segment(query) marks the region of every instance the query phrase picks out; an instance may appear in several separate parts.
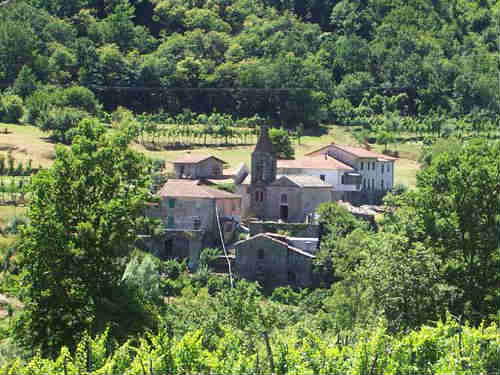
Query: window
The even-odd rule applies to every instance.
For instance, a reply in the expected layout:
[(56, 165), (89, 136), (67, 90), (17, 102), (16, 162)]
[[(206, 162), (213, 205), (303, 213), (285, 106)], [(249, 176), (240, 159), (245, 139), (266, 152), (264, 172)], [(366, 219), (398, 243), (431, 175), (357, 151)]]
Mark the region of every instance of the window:
[(385, 181), (381, 180), (381, 190), (384, 190), (384, 182)]
[(389, 172), (390, 168), (390, 164), (388, 164), (387, 167), (387, 172)]
[(171, 208), (175, 208), (175, 199), (173, 198), (169, 198), (168, 201), (168, 207)]
[(281, 203), (283, 204), (287, 204), (287, 196), (286, 194), (282, 194), (281, 197)]
[(384, 171), (384, 164), (382, 164), (381, 167), (381, 172), (383, 175)]
[(364, 168), (364, 162), (361, 162), (360, 166), (360, 170), (363, 170)]
[(363, 189), (366, 190), (366, 180), (367, 179), (363, 178)]
[(264, 259), (264, 251), (263, 249), (259, 249), (258, 252), (258, 259), (260, 260)]
[(173, 228), (175, 226), (174, 217), (172, 216), (168, 216), (167, 219), (167, 227), (169, 228)]
[(193, 222), (193, 226), (195, 230), (199, 229), (201, 226), (201, 221), (200, 217), (195, 217)]
[(372, 184), (371, 185), (373, 190), (375, 190), (375, 185), (374, 178), (372, 178)]
[(326, 176), (322, 174), (321, 176), (320, 174), (320, 178), (323, 182), (324, 180), (325, 182)]
[(375, 162), (372, 162), (372, 170), (375, 170)]
[(341, 184), (345, 184), (345, 175), (342, 175), (341, 178)]
[(263, 162), (262, 160), (257, 160), (256, 163), (256, 180), (258, 181), (263, 180), (263, 171), (264, 167)]
[(263, 200), (264, 195), (262, 191), (256, 191), (255, 194), (255, 201), (258, 202), (262, 202)]

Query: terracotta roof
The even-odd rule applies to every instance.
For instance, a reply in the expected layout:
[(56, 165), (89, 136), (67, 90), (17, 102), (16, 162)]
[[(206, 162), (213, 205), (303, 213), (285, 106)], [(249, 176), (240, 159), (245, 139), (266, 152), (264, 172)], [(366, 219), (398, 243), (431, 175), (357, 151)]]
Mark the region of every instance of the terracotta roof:
[(209, 187), (205, 185), (200, 185), (198, 180), (173, 179), (169, 179), (157, 194), (157, 195), (162, 197), (195, 198), (224, 199), (240, 199), (241, 196), (217, 189)]
[(201, 154), (194, 154), (186, 153), (185, 155), (171, 162), (174, 163), (192, 163), (196, 164), (210, 158), (213, 158), (218, 160), (225, 164), (227, 163), (221, 159), (211, 155)]
[(309, 253), (305, 251), (291, 246), (287, 243), (279, 240), (270, 236), (269, 234), (265, 233), (260, 233), (258, 234), (253, 236), (245, 240), (239, 241), (233, 245), (236, 247), (238, 244), (245, 243), (243, 242), (254, 240), (252, 239), (263, 237), (286, 247), (291, 251), (303, 256), (305, 256), (311, 258), (316, 258), (315, 255)]
[(323, 156), (314, 156), (310, 157), (305, 157), (301, 159), (291, 160), (277, 160), (277, 168), (302, 169), (311, 169), (346, 170), (354, 170), (353, 168), (330, 156), (325, 157)]
[(319, 151), (326, 149), (330, 147), (335, 147), (340, 149), (355, 156), (362, 158), (375, 158), (379, 160), (385, 160), (389, 161), (398, 159), (384, 154), (383, 154), (368, 150), (358, 147), (351, 146), (332, 143), (332, 144), (324, 146), (305, 155), (310, 155)]
[(269, 137), (268, 131), (268, 127), (263, 125), (260, 129), (260, 133), (258, 141), (254, 150), (254, 152), (256, 151), (272, 153), (274, 152), (272, 143)]
[(316, 176), (296, 175), (279, 175), (275, 181), (275, 182), (285, 178), (302, 188), (313, 187), (327, 188), (331, 188), (333, 186), (327, 183)]

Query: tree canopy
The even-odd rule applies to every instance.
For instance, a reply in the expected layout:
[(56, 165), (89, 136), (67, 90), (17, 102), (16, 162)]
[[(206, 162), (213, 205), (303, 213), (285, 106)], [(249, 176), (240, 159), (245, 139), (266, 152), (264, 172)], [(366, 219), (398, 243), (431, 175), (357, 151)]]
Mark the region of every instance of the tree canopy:
[(98, 332), (111, 322), (121, 325), (125, 319), (133, 328), (133, 313), (126, 307), (126, 301), (120, 288), (120, 282), (126, 263), (125, 259), (132, 249), (137, 231), (136, 219), (143, 214), (144, 203), (149, 199), (150, 185), (145, 158), (127, 147), (134, 132), (132, 128), (121, 129), (112, 135), (106, 134), (104, 127), (94, 120), (85, 119), (78, 126), (71, 148), (57, 147), (54, 165), (41, 171), (34, 177), (30, 187), (32, 195), (28, 211), (29, 222), (22, 230), (19, 249), (21, 255), (23, 295), (26, 306), (18, 321), (18, 336), (31, 347), (39, 347), (46, 352), (60, 348), (62, 344), (72, 346), (85, 331)]
[(480, 110), (493, 116), (498, 114), (498, 7), (494, 0), (471, 2), (459, 0), (445, 1), (422, 0), (410, 2), (401, 0), (333, 1), (308, 1), (229, 0), (224, 2), (204, 1), (151, 0), (73, 1), (69, 4), (64, 1), (18, 0), (0, 8), (0, 83), (9, 87), (17, 80), (29, 81), (22, 90), (24, 96), (32, 90), (33, 84), (82, 85), (92, 90), (108, 110), (121, 105), (142, 113), (165, 108), (176, 114), (187, 108), (198, 113), (219, 112), (248, 117), (256, 114), (279, 121), (285, 126), (314, 126), (323, 121), (349, 122), (350, 114), (364, 112), (379, 114), (387, 109), (403, 114), (425, 116), (435, 113), (446, 113), (458, 117)]

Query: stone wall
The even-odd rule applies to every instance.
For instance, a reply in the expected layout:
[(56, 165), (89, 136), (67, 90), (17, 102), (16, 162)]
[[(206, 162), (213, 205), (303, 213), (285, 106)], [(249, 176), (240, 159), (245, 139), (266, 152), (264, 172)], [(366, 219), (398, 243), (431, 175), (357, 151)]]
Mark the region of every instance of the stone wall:
[(299, 188), (290, 186), (289, 187), (279, 186), (269, 186), (267, 189), (267, 200), (265, 210), (265, 217), (270, 220), (276, 220), (280, 219), (281, 196), (286, 193), (288, 210), (288, 221), (293, 222), (303, 222), (304, 216), (303, 209), (302, 194)]
[(237, 243), (235, 247), (236, 251), (235, 272), (240, 276), (246, 279), (259, 281), (266, 286), (271, 286), (283, 285), (288, 282), (287, 274), (288, 270), (287, 265), (287, 245), (271, 240), (266, 237), (262, 236)]
[(174, 167), (176, 178), (187, 178), (192, 179), (207, 178), (218, 177), (222, 176), (223, 172), (223, 163), (215, 158), (210, 158), (197, 163), (175, 163)]

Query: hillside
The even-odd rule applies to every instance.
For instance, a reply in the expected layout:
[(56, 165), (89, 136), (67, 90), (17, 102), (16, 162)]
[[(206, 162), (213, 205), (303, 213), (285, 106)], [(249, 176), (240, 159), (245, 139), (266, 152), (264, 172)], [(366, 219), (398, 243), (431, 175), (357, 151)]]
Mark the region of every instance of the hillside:
[[(500, 248), (500, 163), (499, 0), (0, 0), (0, 374), (230, 374), (499, 374)], [(226, 184), (222, 171), (253, 160), (251, 177), (241, 184)], [(277, 159), (298, 158), (333, 142), (359, 148), (332, 146), (315, 159), (277, 163)], [(187, 154), (210, 154), (219, 158), (187, 157), (176, 165), (177, 178), (170, 180), (174, 160)], [(212, 178), (224, 181), (213, 187)]]
[(438, 114), (459, 118), (468, 115), (475, 121), (494, 120), (498, 114), (498, 2), (491, 0), (473, 2), (457, 0), (445, 1), (422, 0), (409, 2), (401, 0), (287, 2), (260, 0), (196, 1), (170, 0), (115, 0), (107, 2), (84, 0), (69, 3), (62, 0), (18, 0), (6, 3), (0, 10), (0, 49), (9, 53), (0, 54), (0, 83), (26, 99), (36, 87), (80, 85), (90, 88), (108, 111), (121, 104), (139, 112), (153, 112), (162, 109), (175, 115), (187, 107), (196, 113), (223, 112), (238, 117), (251, 116), (257, 113), (287, 127), (302, 123), (308, 128), (323, 122), (344, 123), (390, 112), (403, 116), (422, 117)]

